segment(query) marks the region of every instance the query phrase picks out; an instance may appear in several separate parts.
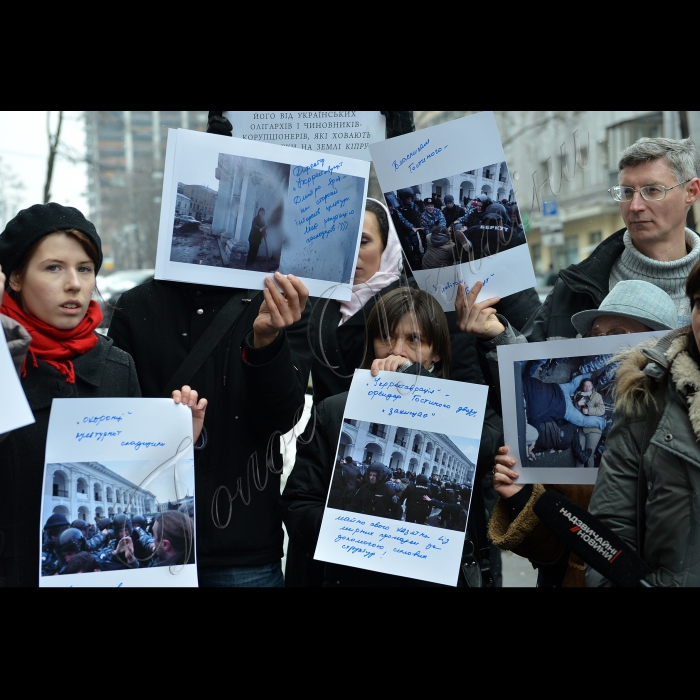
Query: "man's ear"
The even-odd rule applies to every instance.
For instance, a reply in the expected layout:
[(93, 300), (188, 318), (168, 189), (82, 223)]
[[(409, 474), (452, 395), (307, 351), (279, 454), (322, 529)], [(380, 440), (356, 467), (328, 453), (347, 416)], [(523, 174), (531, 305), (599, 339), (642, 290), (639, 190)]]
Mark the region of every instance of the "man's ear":
[(686, 203), (691, 205), (697, 200), (700, 195), (700, 179), (694, 177), (688, 184), (686, 191)]

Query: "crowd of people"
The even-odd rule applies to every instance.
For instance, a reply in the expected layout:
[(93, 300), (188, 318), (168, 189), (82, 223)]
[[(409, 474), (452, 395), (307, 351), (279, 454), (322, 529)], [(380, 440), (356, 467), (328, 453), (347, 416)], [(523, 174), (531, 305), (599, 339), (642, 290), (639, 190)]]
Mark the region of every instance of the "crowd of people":
[(411, 270), (432, 269), (480, 259), (526, 243), (524, 228), (516, 201), (493, 201), (488, 194), (482, 193), (472, 200), (464, 197), (464, 206), (455, 203), (454, 195), (446, 194), (444, 200), (436, 195), (422, 199), (414, 189), (406, 188), (385, 195), (391, 216), (405, 255)]
[[(650, 569), (646, 581), (657, 586), (700, 586), (700, 557), (693, 546), (698, 528), (692, 507), (700, 491), (700, 413), (695, 405), (700, 381), (700, 236), (686, 226), (687, 212), (700, 195), (696, 150), (691, 140), (641, 139), (623, 151), (612, 196), (619, 204), (625, 227), (600, 243), (588, 258), (563, 270), (543, 305), (534, 291), (476, 302), (482, 285), (459, 286), (454, 312), (445, 313), (435, 298), (417, 288), (410, 271), (420, 269), (432, 243), (493, 252), (483, 227), (489, 208), (496, 207), (506, 240), (515, 240), (520, 223), (499, 203), (423, 201), (421, 212), (412, 191), (388, 206), (368, 198), (351, 301), (310, 300), (303, 282), (291, 275), (266, 276), (263, 292), (151, 280), (121, 295), (107, 336), (95, 334), (101, 315), (92, 297), (103, 256), (97, 229), (78, 210), (51, 202), (19, 211), (0, 235), (0, 320), (36, 422), (0, 437), (0, 531), (5, 546), (0, 561), (0, 586), (37, 586), (39, 567), (44, 575), (183, 565), (192, 561), (193, 510), (159, 513), (148, 533), (136, 517), (120, 514), (94, 528), (53, 513), (44, 524), (40, 567), (36, 558), (48, 419), (53, 397), (169, 397), (191, 408), (195, 442), (196, 562), (199, 585), (250, 587), (309, 586), (431, 586), (416, 579), (315, 561), (314, 553), (329, 492), (343, 508), (426, 524), (437, 509), (441, 526), (465, 532), (458, 586), (494, 585), (497, 552), (504, 548), (526, 556), (538, 569), (538, 586), (609, 585), (609, 581), (579, 560), (536, 516), (534, 506), (545, 491), (555, 489), (587, 508), (638, 552)], [(521, 483), (504, 441), (495, 350), (501, 344), (637, 332), (655, 328), (669, 331), (659, 340), (618, 355), (612, 426), (598, 414), (600, 381), (589, 367), (563, 387), (550, 383), (541, 415), (532, 416), (538, 401), (531, 386), (528, 418), (533, 426), (564, 418), (588, 430), (608, 431), (596, 487)], [(473, 484), (438, 483), (437, 475), (394, 472), (380, 459), (363, 466), (336, 458), (350, 382), (355, 368), (488, 384), (489, 390)], [(314, 414), (297, 442), (296, 462), (280, 496), (281, 438), (298, 423), (310, 374), (314, 385)], [(632, 294), (625, 306), (609, 296), (630, 281), (645, 283), (648, 294)], [(596, 439), (584, 432), (580, 463), (589, 464)], [(289, 535), (286, 570), (282, 572), (283, 520)], [(211, 131), (222, 129), (221, 113), (214, 113)], [(478, 214), (481, 240), (469, 236)], [(466, 227), (463, 243), (457, 224)]]
[(112, 518), (96, 518), (93, 525), (79, 518), (69, 523), (64, 514), (54, 513), (46, 521), (42, 534), (41, 575), (45, 576), (125, 570), (133, 570), (156, 567), (178, 567), (195, 562), (193, 509), (187, 503), (176, 510), (165, 510), (148, 519), (140, 515), (118, 514)]
[(392, 471), (380, 462), (357, 463), (350, 457), (340, 458), (336, 463), (329, 492), (328, 507), (365, 514), (422, 524), (426, 523), (444, 528), (465, 530), (472, 488), (472, 484), (460, 484), (441, 479), (437, 474), (428, 476), (399, 468)]

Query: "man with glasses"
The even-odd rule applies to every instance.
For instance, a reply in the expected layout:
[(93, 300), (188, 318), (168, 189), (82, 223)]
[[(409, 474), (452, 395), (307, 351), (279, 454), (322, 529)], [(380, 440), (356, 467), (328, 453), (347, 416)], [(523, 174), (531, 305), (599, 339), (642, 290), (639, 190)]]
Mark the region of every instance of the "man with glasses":
[[(694, 265), (700, 258), (700, 237), (685, 225), (688, 210), (700, 195), (700, 181), (697, 176), (697, 154), (694, 143), (689, 139), (642, 138), (622, 152), (618, 165), (618, 185), (609, 189), (611, 197), (618, 202), (625, 227), (600, 243), (586, 260), (560, 271), (555, 285), (542, 306), (523, 329), (523, 335), (531, 342), (575, 337), (577, 332), (570, 318), (577, 312), (598, 308), (605, 297), (622, 280), (639, 280), (650, 282), (666, 292), (676, 304), (679, 326), (689, 324), (690, 310), (685, 294), (685, 281)], [(472, 302), (480, 290), (480, 285), (474, 285), (474, 296), (463, 298), (463, 307), (470, 310), (469, 317), (483, 316), (482, 326), (494, 317), (484, 311), (499, 299), (491, 299), (474, 306)], [(464, 325), (476, 326), (464, 329), (481, 337), (478, 325), (465, 320)]]

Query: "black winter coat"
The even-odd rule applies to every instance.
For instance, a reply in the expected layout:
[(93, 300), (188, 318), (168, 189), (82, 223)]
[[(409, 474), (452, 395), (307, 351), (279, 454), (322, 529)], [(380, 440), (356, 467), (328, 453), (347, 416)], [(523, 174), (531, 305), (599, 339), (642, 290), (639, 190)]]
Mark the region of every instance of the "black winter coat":
[(274, 343), (259, 350), (244, 342), (258, 313), (264, 295), (246, 290), (151, 280), (123, 294), (117, 303), (109, 333), (115, 344), (133, 355), (144, 397), (165, 397), (178, 387), (165, 385), (220, 310), (232, 296), (239, 299), (244, 311), (188, 383), (209, 401), (205, 421), (207, 445), (195, 454), (197, 566), (260, 566), (281, 560), (283, 536), (279, 496), (282, 465), (278, 436), (292, 429), (297, 411), (304, 406), (304, 394), (309, 374), (308, 351), (298, 355), (291, 351), (306, 344), (305, 318), (279, 335)]
[(72, 360), (77, 382), (69, 385), (59, 371), (40, 360), (36, 369), (30, 361), (26, 362), (27, 375), (21, 381), (36, 422), (12, 432), (0, 444), (0, 586), (38, 586), (41, 500), (44, 483), (44, 461), (50, 410), (54, 398), (141, 397), (133, 360), (128, 354), (114, 347), (110, 339), (100, 336), (98, 344), (88, 352)]
[[(348, 392), (327, 398), (316, 407), (303, 436), (298, 440), (295, 466), (287, 481), (281, 500), (286, 528), (290, 538), (285, 576), (287, 586), (319, 586), (323, 584), (357, 586), (388, 586), (405, 585), (412, 586), (435, 585), (421, 581), (332, 564), (324, 564), (313, 559), (331, 479)], [(494, 453), (502, 443), (502, 420), (487, 404), (478, 458), (470, 521), (469, 535), (476, 544), (476, 549), (487, 546), (486, 538), (485, 507), (481, 482), (485, 473), (492, 466)], [(483, 533), (483, 544), (479, 544), (479, 533)]]
[(609, 292), (609, 280), (613, 266), (624, 250), (623, 236), (627, 228), (623, 228), (601, 242), (594, 250), (589, 257), (580, 263), (571, 265), (560, 271), (556, 283), (541, 308), (521, 331), (529, 342), (540, 342), (552, 338), (576, 338), (577, 331), (571, 322), (571, 316), (579, 311), (597, 309), (602, 301)]

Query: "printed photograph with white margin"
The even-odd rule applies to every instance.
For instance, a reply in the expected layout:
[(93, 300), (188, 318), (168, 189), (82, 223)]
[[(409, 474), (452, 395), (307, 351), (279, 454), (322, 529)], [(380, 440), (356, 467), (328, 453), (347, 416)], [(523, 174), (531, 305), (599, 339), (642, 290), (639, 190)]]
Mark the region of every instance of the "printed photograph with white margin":
[[(484, 112), (370, 145), (376, 172), (416, 281), (422, 290), (432, 293), (446, 311), (453, 311), (458, 285), (464, 283), (468, 291), (478, 280), (484, 284), (478, 301), (495, 296), (504, 297), (535, 286), (535, 277), (513, 185), (493, 113)], [(453, 196), (455, 207), (465, 207), (465, 228), (455, 233), (453, 225), (448, 233), (448, 240), (435, 247), (427, 238), (433, 216), (426, 217), (422, 201), (436, 194), (443, 203), (446, 195)], [(426, 254), (429, 260), (443, 262), (429, 269), (421, 269)], [(455, 252), (453, 262), (449, 262), (446, 249), (452, 247)], [(481, 197), (487, 197), (486, 206), (480, 209)], [(487, 210), (494, 221), (486, 221)], [(408, 192), (413, 192), (413, 202), (409, 201)]]
[(54, 399), (49, 421), (42, 498), (38, 569), (40, 587), (110, 587), (197, 586), (194, 496), (195, 490), (191, 410), (168, 399), (107, 398), (103, 399)]
[[(457, 584), (487, 395), (486, 386), (386, 371), (373, 378), (369, 370), (356, 370), (348, 396), (332, 477), (315, 555), (318, 560), (447, 585)], [(419, 506), (424, 496), (404, 492), (413, 487), (404, 484), (400, 473), (412, 472), (428, 481), (426, 508)], [(349, 470), (339, 463), (349, 456), (354, 460)]]
[(518, 483), (594, 484), (605, 449), (605, 442), (614, 418), (613, 388), (618, 364), (613, 358), (619, 351), (665, 334), (667, 330), (593, 338), (583, 338), (504, 346), (498, 346), (498, 370), (500, 377), (505, 443), (516, 464), (513, 468), (520, 472)]
[(168, 133), (155, 278), (248, 289), (263, 289), (265, 278), (276, 271), (297, 276), (315, 297), (325, 293), (331, 298), (350, 299), (351, 283), (359, 250), (369, 170), (368, 162), (323, 153), (317, 154), (270, 144), (179, 129)]

